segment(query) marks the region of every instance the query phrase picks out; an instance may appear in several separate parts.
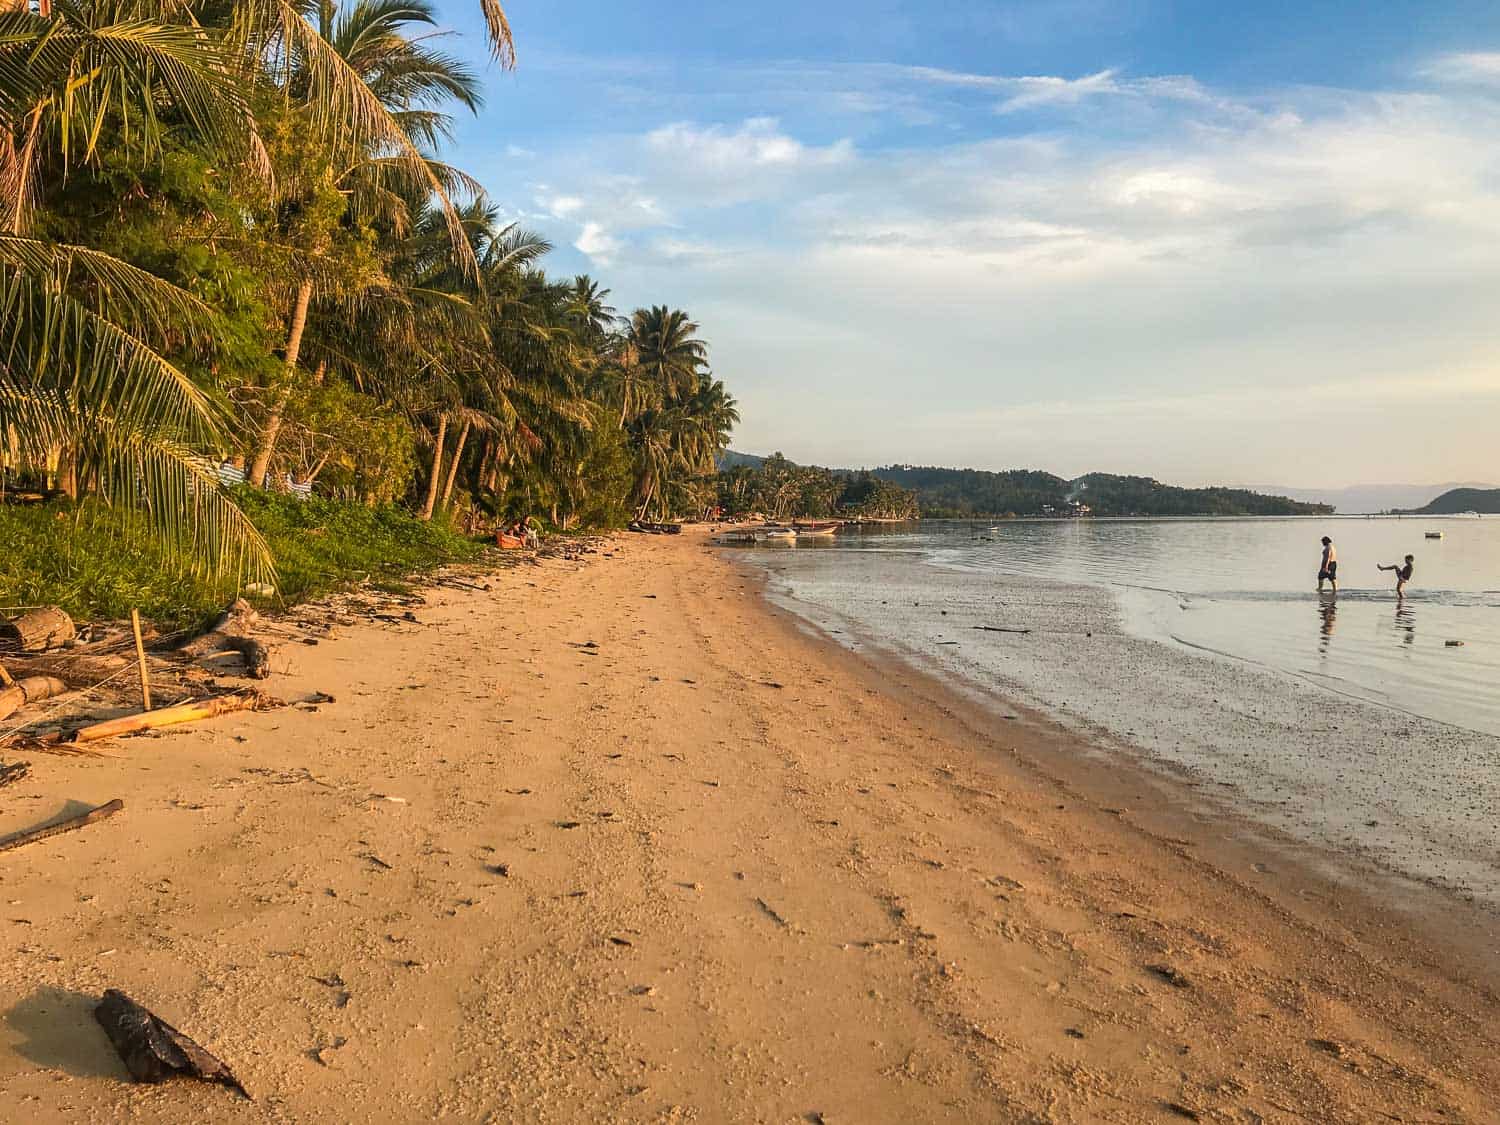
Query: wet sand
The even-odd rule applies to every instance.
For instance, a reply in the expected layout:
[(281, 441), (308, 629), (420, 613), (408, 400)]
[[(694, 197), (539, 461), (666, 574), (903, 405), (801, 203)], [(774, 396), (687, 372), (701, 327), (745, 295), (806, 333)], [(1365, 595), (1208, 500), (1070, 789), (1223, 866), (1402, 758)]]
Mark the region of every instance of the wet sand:
[[(1123, 607), (1107, 587), (1047, 581), (1021, 574), (963, 571), (876, 552), (758, 550), (738, 557), (768, 572), (776, 598), (846, 645), (891, 652), (970, 690), (977, 701), (1023, 701), (1069, 725), (1089, 742), (1233, 804), (1235, 808), (1321, 849), (1366, 860), (1396, 875), (1420, 879), (1500, 911), (1500, 738), (1352, 695), (1329, 682), (1157, 639), (1165, 631), (1127, 617), (1149, 615), (1154, 607), (1128, 598)], [(987, 633), (975, 627), (988, 624), (1027, 632)]]
[[(289, 700), (324, 690), (335, 703), (227, 718), (193, 731), (121, 741), (122, 760), (35, 759), (32, 777), (0, 792), (0, 833), (32, 826), (75, 802), (126, 801), (118, 817), (0, 857), (0, 1118), (22, 1121), (641, 1121), (1016, 1122), (1496, 1120), (1500, 1065), (1494, 919), (1434, 890), (1425, 911), (1321, 877), (1313, 851), (1246, 830), (1191, 789), (1134, 767), (1025, 710), (1000, 719), (896, 661), (840, 648), (767, 605), (754, 578), (689, 536), (620, 538), (613, 559), (522, 568), (496, 577), (494, 593), (434, 590), (418, 621), (353, 625), (315, 648), (285, 647), (273, 689)], [(112, 985), (131, 994), (229, 1061), (256, 1101), (192, 1083), (132, 1087), (89, 1013), (93, 997)]]

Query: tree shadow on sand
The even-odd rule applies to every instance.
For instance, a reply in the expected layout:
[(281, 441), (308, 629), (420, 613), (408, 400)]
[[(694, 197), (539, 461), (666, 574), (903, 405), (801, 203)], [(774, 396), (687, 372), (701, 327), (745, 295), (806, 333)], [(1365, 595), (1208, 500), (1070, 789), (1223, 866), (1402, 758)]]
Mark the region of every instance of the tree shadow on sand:
[(9, 1010), (4, 1017), (6, 1025), (26, 1038), (14, 1048), (18, 1054), (43, 1068), (63, 1071), (73, 1076), (84, 1078), (100, 1077), (126, 1080), (130, 1077), (93, 1014), (100, 998), (93, 995), (51, 986), (43, 986)]

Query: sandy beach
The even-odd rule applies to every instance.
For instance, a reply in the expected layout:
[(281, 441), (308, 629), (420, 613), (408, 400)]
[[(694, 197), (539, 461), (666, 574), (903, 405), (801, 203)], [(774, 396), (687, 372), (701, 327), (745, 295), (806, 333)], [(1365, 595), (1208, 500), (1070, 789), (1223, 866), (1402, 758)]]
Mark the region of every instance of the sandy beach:
[[(757, 577), (689, 535), (619, 537), (586, 562), (551, 560), (495, 575), (492, 591), (432, 589), (409, 621), (352, 623), (316, 646), (282, 645), (270, 689), (293, 706), (119, 742), (117, 760), (35, 757), (29, 778), (0, 792), (0, 835), (34, 826), (77, 806), (124, 800), (119, 816), (0, 856), (0, 1120), (215, 1122), (1237, 1122), (1500, 1121), (1500, 961), (1493, 914), (1434, 889), (1335, 870), (1336, 859), (1258, 828), (1024, 710), (989, 712), (899, 663), (832, 643), (765, 601)], [(104, 988), (121, 988), (226, 1060), (255, 1099), (196, 1082), (133, 1086), (91, 1013)]]

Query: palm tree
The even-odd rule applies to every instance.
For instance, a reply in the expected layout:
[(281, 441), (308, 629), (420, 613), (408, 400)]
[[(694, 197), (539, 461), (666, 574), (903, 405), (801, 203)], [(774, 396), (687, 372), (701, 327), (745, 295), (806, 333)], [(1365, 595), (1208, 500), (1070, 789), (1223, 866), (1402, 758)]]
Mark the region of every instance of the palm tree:
[(101, 139), (132, 146), (145, 158), (159, 152), (169, 125), (224, 151), (246, 151), (245, 107), (233, 79), (234, 56), (220, 32), (200, 25), (169, 4), (122, 10), (116, 5), (81, 3), (39, 15), (22, 8), (0, 12), (0, 181), (5, 207), (0, 256), (0, 434), (15, 459), (36, 464), (62, 449), (75, 477), (90, 480), (111, 502), (141, 510), (170, 544), (200, 564), (269, 573), (269, 555), (259, 534), (221, 489), (198, 449), (211, 448), (225, 435), (224, 416), (164, 353), (170, 347), (207, 330), (210, 313), (199, 301), (164, 281), (103, 253), (24, 237), (43, 171), (59, 176), (95, 161)]
[(674, 402), (690, 393), (696, 385), (698, 376), (707, 359), (707, 346), (697, 335), (700, 326), (689, 319), (686, 313), (663, 306), (654, 306), (649, 309), (639, 309), (633, 314), (628, 334), (629, 343), (634, 352), (635, 364), (666, 402)]
[[(448, 131), (452, 119), (439, 108), (450, 100), (476, 111), (481, 103), (477, 78), (464, 62), (431, 49), (432, 34), (413, 33), (413, 28), (436, 25), (436, 15), (427, 0), (358, 0), (342, 13), (332, 0), (321, 0), (318, 30), (305, 26), (288, 60), (287, 91), (306, 98), (293, 118), (316, 124), (322, 111), (316, 95), (328, 84), (322, 72), (329, 69), (340, 77), (339, 87), (375, 123), (366, 142), (344, 155), (346, 143), (341, 134), (326, 147), (330, 182), (349, 197), (351, 216), (383, 222), (398, 233), (409, 223), (410, 199), (429, 193), (439, 199), (453, 250), (461, 263), (474, 264), (462, 209), (451, 204), (447, 191), (459, 184), (478, 196), (479, 189), (458, 173), (430, 157), (430, 147)], [(281, 387), (270, 405), (249, 475), (252, 486), (263, 486), (296, 379), (301, 343), (319, 271), (327, 269), (326, 257), (338, 251), (333, 229), (310, 242), (304, 236), (293, 250), (299, 271), (291, 302)], [(288, 201), (296, 218), (309, 210), (308, 187), (293, 180)], [(306, 151), (296, 153), (305, 162)]]

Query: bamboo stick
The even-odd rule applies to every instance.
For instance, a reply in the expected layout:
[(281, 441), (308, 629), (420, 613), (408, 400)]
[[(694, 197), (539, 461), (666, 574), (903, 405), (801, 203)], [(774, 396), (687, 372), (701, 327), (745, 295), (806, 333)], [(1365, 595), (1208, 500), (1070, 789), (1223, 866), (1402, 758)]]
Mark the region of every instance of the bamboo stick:
[(145, 713), (103, 721), (75, 730), (67, 742), (87, 742), (214, 717), (228, 713), (253, 708), (257, 697), (253, 694), (223, 696), (180, 704)]
[(118, 798), (87, 812), (52, 825), (15, 834), (0, 840), (0, 851), (5, 851), (83, 827), (87, 825), (106, 818), (123, 809), (123, 801)]
[(135, 607), (131, 609), (131, 620), (139, 671), (143, 711), (148, 712), (152, 710), (152, 704), (149, 679), (149, 672), (142, 637), (139, 612)]

